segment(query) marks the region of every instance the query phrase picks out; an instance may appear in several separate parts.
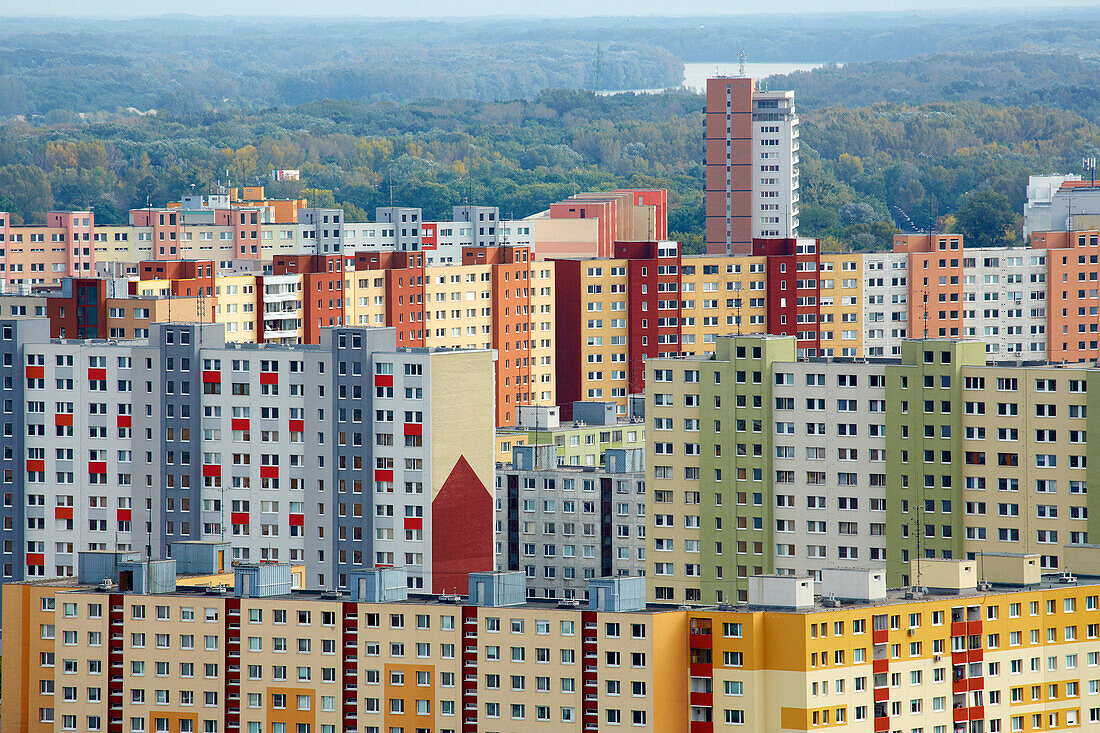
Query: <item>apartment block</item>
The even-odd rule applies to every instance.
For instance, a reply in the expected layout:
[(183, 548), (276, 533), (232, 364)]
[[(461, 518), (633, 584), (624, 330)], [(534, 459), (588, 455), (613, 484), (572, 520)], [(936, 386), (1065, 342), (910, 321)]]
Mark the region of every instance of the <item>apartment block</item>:
[[(561, 423), (557, 406), (534, 405), (521, 407), (517, 412), (518, 418), (516, 425), (498, 429), (496, 437), (496, 459), (498, 463), (510, 463), (514, 447), (529, 445), (551, 445), (555, 447), (558, 465), (593, 467), (605, 465), (605, 455), (608, 450), (619, 448), (643, 448), (645, 439), (644, 417), (636, 412), (626, 417), (619, 417), (617, 404), (613, 402), (593, 402), (573, 403), (573, 421)], [(640, 394), (633, 397), (634, 405), (639, 405), (643, 399)]]
[(589, 579), (614, 576), (643, 576), (645, 568), (645, 485), (642, 449), (609, 449), (603, 469), (559, 465), (553, 444), (514, 447), (511, 462), (499, 466), (496, 475), (496, 545), (497, 567), (502, 570), (522, 571), (527, 579), (527, 596), (549, 598), (587, 598)]
[(496, 349), (496, 408), (498, 425), (512, 425), (519, 405), (555, 404), (555, 348), (556, 328), (554, 263), (535, 261), (527, 247), (471, 247), (462, 250), (462, 264), (428, 268), (422, 253), (359, 253), (355, 271), (346, 273), (345, 323), (395, 327), (399, 346), (462, 349)]
[(1096, 230), (1100, 225), (1100, 189), (1093, 180), (1083, 181), (1079, 175), (1050, 175), (1046, 176), (1029, 176), (1027, 188), (1027, 200), (1024, 207), (1024, 236), (1029, 237), (1038, 232), (1068, 232), (1082, 230)]
[[(493, 353), (483, 350), (398, 349), (393, 329), (325, 328), (316, 346), (229, 343), (217, 324), (154, 324), (147, 341), (50, 340), (45, 318), (0, 321), (6, 420), (4, 430), (3, 574), (6, 580), (74, 575), (80, 551), (140, 551), (144, 557), (164, 558), (172, 542), (216, 539), (231, 542), (233, 560), (303, 562), (317, 587), (343, 587), (352, 568), (404, 564), (413, 588), (461, 588), (469, 568), (492, 569)], [(432, 522), (437, 510), (450, 521)]]
[[(928, 566), (928, 592), (886, 592), (880, 571), (855, 568), (836, 569), (821, 578), (762, 576), (755, 578), (746, 605), (689, 609), (639, 603), (634, 578), (593, 580), (587, 604), (525, 599), (522, 576), (514, 573), (473, 574), (468, 597), (409, 595), (396, 570), (362, 571), (345, 596), (292, 590), (286, 566), (237, 566), (232, 591), (218, 593), (180, 584), (152, 594), (75, 584), (20, 583), (3, 586), (6, 623), (4, 726), (20, 733), (74, 730), (95, 733), (294, 730), (324, 733), (415, 731), (601, 731), (632, 727), (681, 733), (745, 728), (771, 732), (847, 727), (862, 731), (927, 730), (933, 733), (1089, 729), (1100, 723), (1095, 579), (1060, 584), (1055, 577), (1007, 571), (1023, 585), (989, 583), (973, 561), (936, 561)], [(1027, 568), (1031, 558), (1015, 555), (1004, 562)]]
[(818, 574), (822, 569), (858, 562), (886, 570), (892, 588), (914, 583), (914, 559), (970, 559), (991, 553), (1024, 552), (1035, 554), (1046, 571), (1066, 566), (1068, 548), (1088, 543), (1089, 519), (1087, 440), (1090, 381), (1097, 372), (1087, 363), (999, 362), (980, 340), (907, 339), (897, 359), (798, 358), (796, 338), (747, 335), (718, 339), (716, 355), (649, 359), (647, 396), (648, 568), (652, 601), (707, 603), (745, 600), (749, 578), (763, 574)]
[(754, 238), (792, 238), (797, 236), (798, 220), (799, 120), (795, 111), (793, 91), (765, 91), (751, 78), (722, 78), (707, 79), (704, 123), (706, 240), (708, 254), (750, 254)]
[(93, 587), (64, 587), (30, 584), (5, 584), (5, 603), (22, 611), (8, 633), (9, 645), (26, 653), (6, 654), (5, 669), (11, 688), (27, 694), (22, 710), (5, 694), (5, 725), (22, 732), (68, 729), (118, 731), (261, 730), (285, 725), (326, 732), (417, 730), (470, 731), (491, 727), (512, 731), (532, 725), (547, 730), (598, 730), (606, 726), (652, 726), (671, 731), (687, 731), (687, 650), (685, 617), (646, 610), (636, 586), (620, 588), (622, 578), (591, 581), (599, 590), (585, 606), (526, 600), (520, 574), (472, 574), (469, 598), (416, 596), (387, 584), (396, 571), (357, 573), (348, 596), (292, 592), (287, 566), (240, 565), (232, 595), (183, 586), (158, 594), (99, 592)]
[[(68, 283), (48, 297), (55, 335), (94, 333), (99, 337), (143, 337), (144, 321), (130, 328), (112, 319), (129, 315), (128, 305), (147, 315), (155, 310), (162, 320), (189, 319), (224, 324), (227, 341), (281, 344), (318, 343), (322, 329), (343, 326), (395, 328), (398, 347), (496, 350), (497, 421), (501, 426), (513, 423), (518, 405), (554, 404), (556, 397), (554, 344), (556, 333), (553, 262), (535, 262), (528, 248), (518, 247), (465, 247), (460, 265), (428, 266), (423, 252), (361, 252), (356, 255), (279, 255), (263, 271), (216, 275), (216, 263), (204, 260), (139, 264), (139, 279), (128, 284), (135, 297), (158, 300), (156, 308), (143, 301), (116, 304), (103, 296), (118, 289), (106, 282)], [(77, 312), (71, 293), (76, 288), (86, 313), (83, 323), (95, 318), (96, 330), (75, 330), (55, 314)]]
[(799, 356), (859, 356), (862, 352), (863, 292), (860, 254), (820, 254), (816, 240), (789, 239), (753, 241), (754, 255), (681, 256), (677, 242), (620, 244), (617, 259), (556, 261), (557, 315), (561, 327), (558, 339), (558, 399), (564, 410), (567, 400), (613, 399), (625, 415), (629, 395), (643, 391), (646, 358), (713, 354), (717, 338), (739, 333), (766, 333), (797, 336)]

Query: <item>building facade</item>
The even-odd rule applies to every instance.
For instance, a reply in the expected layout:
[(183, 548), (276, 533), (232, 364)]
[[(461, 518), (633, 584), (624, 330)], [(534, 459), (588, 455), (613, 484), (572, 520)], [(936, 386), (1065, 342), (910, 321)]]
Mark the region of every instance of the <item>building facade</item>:
[(559, 465), (554, 445), (514, 447), (511, 463), (499, 465), (496, 475), (496, 552), (498, 569), (525, 572), (529, 597), (552, 598), (587, 598), (589, 579), (613, 576), (644, 576), (645, 567), (645, 485), (642, 449), (609, 449), (605, 466), (600, 470)]
[(1100, 722), (1100, 690), (1095, 687), (1097, 584), (1057, 584), (1041, 577), (1023, 586), (976, 585), (977, 570), (964, 562), (937, 570), (942, 585), (916, 596), (884, 592), (874, 570), (836, 572), (815, 588), (811, 578), (757, 577), (747, 606), (693, 609), (637, 604), (614, 579), (593, 581), (589, 603), (577, 606), (527, 599), (513, 574), (475, 574), (468, 599), (394, 594), (364, 573), (342, 599), (310, 591), (291, 593), (289, 580), (244, 587), (245, 578), (276, 576), (280, 567), (238, 567), (234, 591), (217, 595), (185, 586), (151, 594), (39, 583), (5, 584), (4, 722), (15, 733), (69, 731), (119, 733), (289, 729), (321, 733), (416, 731), (589, 731), (634, 728), (685, 733), (748, 729), (772, 732), (842, 727), (872, 733), (910, 729), (932, 733), (1090, 729)]
[(704, 123), (706, 244), (709, 254), (750, 254), (754, 238), (795, 238), (798, 230), (799, 148), (799, 121), (794, 107), (794, 92), (761, 90), (752, 78), (722, 78), (707, 79)]
[[(609, 449), (624, 448), (644, 448), (645, 434), (644, 416), (636, 413), (624, 418), (618, 416), (618, 404), (612, 402), (586, 402), (573, 404), (573, 418), (571, 422), (561, 423), (557, 406), (530, 406), (519, 409), (517, 425), (498, 429), (496, 439), (497, 463), (511, 462), (513, 448), (520, 446), (553, 445), (556, 449), (558, 465), (593, 467), (605, 465), (605, 454)], [(640, 405), (643, 401), (642, 396), (636, 395), (633, 404)]]
[(762, 574), (813, 574), (824, 568), (858, 562), (886, 570), (892, 588), (914, 583), (911, 562), (916, 558), (957, 559), (1002, 552), (1033, 552), (1047, 571), (1065, 566), (1068, 548), (1087, 544), (1090, 531), (1087, 446), (1090, 382), (1098, 373), (1087, 364), (991, 362), (983, 342), (932, 338), (905, 340), (899, 359), (801, 359), (792, 337), (745, 336), (719, 339), (716, 356), (649, 359), (646, 403), (648, 504), (647, 574), (653, 601), (713, 603), (745, 600), (749, 578)]
[[(354, 567), (407, 564), (413, 588), (460, 587), (470, 567), (493, 568), (492, 510), (493, 428), (492, 352), (481, 350), (396, 349), (393, 329), (325, 328), (315, 347), (226, 343), (221, 325), (154, 324), (147, 341), (50, 340), (44, 318), (0, 321), (4, 379), (4, 580), (74, 575), (79, 551), (135, 550), (148, 557), (164, 558), (171, 543), (189, 540), (227, 539), (235, 560), (303, 562), (317, 587), (339, 587)], [(432, 522), (435, 511), (463, 522)]]

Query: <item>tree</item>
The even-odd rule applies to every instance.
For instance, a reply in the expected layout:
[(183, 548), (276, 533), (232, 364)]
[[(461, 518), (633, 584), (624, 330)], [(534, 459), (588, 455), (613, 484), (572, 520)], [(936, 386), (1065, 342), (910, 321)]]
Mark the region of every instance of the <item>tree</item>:
[(845, 225), (860, 224), (869, 224), (877, 219), (876, 214), (873, 207), (869, 203), (863, 202), (850, 202), (841, 205), (839, 214), (840, 222)]
[(13, 206), (14, 212), (19, 214), (25, 223), (44, 223), (46, 211), (53, 207), (53, 196), (50, 184), (44, 172), (37, 167), (19, 164), (0, 166), (0, 189)]
[(1012, 209), (1006, 196), (990, 189), (965, 195), (960, 207), (955, 211), (956, 227), (963, 236), (965, 246), (978, 247), (1013, 245), (1018, 241), (1018, 217)]
[(674, 231), (670, 233), (670, 238), (681, 243), (682, 247), (682, 254), (687, 255), (705, 254), (706, 250), (706, 245), (702, 234), (698, 232), (678, 232)]
[(925, 199), (925, 190), (919, 180), (912, 178), (900, 188), (898, 195), (898, 201), (900, 205), (907, 213), (914, 214), (914, 210), (917, 205)]
[(309, 206), (317, 208), (337, 208), (336, 202), (332, 190), (307, 188), (302, 190), (302, 197), (306, 198)]
[(820, 236), (839, 226), (839, 216), (834, 208), (819, 205), (808, 204), (801, 207), (799, 215), (799, 228), (803, 236)]

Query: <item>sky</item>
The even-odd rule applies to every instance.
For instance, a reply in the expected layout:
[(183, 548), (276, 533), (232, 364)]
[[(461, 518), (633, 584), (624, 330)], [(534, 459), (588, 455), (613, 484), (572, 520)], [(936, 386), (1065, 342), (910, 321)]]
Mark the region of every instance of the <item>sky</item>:
[(237, 0), (228, 4), (222, 0), (189, 0), (185, 3), (150, 0), (44, 0), (31, 4), (23, 0), (0, 0), (0, 15), (94, 16), (150, 16), (178, 13), (193, 15), (280, 16), (443, 17), (502, 15), (528, 15), (578, 17), (597, 15), (746, 15), (764, 13), (838, 13), (842, 12), (989, 9), (1001, 7), (1046, 9), (1073, 7), (1097, 7), (1098, 0), (773, 0), (765, 3), (758, 0), (589, 0), (396, 0)]

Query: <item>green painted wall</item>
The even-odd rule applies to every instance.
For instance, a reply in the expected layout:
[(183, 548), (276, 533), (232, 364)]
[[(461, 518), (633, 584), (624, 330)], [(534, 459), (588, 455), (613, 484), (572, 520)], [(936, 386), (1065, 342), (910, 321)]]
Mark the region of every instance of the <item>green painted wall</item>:
[(985, 345), (981, 342), (956, 342), (945, 340), (916, 340), (903, 342), (901, 364), (886, 367), (887, 535), (887, 583), (892, 587), (920, 582), (909, 575), (910, 559), (916, 556), (963, 559), (964, 535), (962, 497), (963, 483), (962, 426), (963, 404), (961, 399), (963, 367), (986, 364)]
[[(795, 338), (740, 337), (718, 340), (715, 361), (700, 363), (701, 435), (713, 435), (715, 421), (720, 421), (720, 430), (709, 443), (701, 445), (701, 512), (702, 602), (713, 603), (718, 601), (733, 602), (746, 597), (748, 579), (759, 566), (764, 574), (774, 572), (773, 530), (774, 428), (772, 420), (772, 363), (795, 361)], [(738, 577), (738, 566), (744, 566), (744, 577)], [(721, 456), (715, 455), (715, 445), (720, 446)]]

